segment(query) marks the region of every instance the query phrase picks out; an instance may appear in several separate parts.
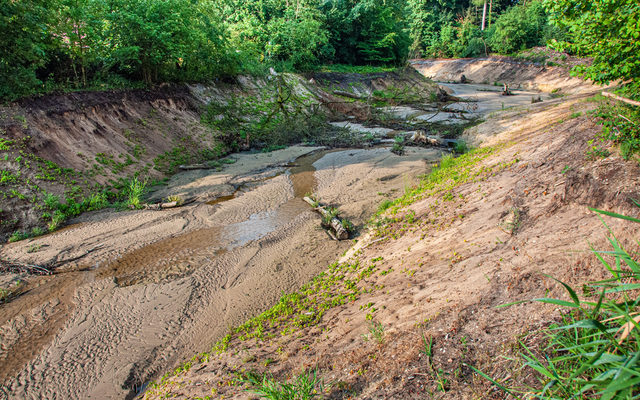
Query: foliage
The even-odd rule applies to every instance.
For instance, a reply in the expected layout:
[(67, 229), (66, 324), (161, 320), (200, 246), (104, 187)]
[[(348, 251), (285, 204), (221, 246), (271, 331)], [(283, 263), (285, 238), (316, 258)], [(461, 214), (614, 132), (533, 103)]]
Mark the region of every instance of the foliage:
[(322, 223), (326, 226), (330, 226), (332, 220), (337, 217), (340, 213), (339, 209), (334, 207), (329, 207), (325, 208), (326, 212), (322, 214)]
[(456, 57), (474, 57), (496, 52), (503, 54), (511, 54), (519, 50), (545, 44), (549, 40), (555, 39), (562, 40), (566, 37), (566, 29), (549, 24), (547, 14), (542, 2), (538, 0), (528, 2), (506, 1), (493, 1), (491, 9), (486, 21), (486, 29), (482, 32), (481, 9), (485, 2), (481, 0), (471, 2), (447, 0), (409, 0), (408, 7), (412, 54), (417, 56)]
[(250, 390), (261, 398), (273, 400), (306, 400), (319, 397), (317, 392), (322, 390), (322, 383), (317, 376), (317, 371), (304, 371), (299, 375), (290, 383), (277, 382), (273, 377), (266, 375), (261, 376), (255, 373), (247, 373), (243, 381), (252, 387)]
[(404, 138), (400, 136), (396, 136), (394, 139), (394, 143), (391, 149), (391, 152), (398, 155), (403, 155), (405, 151), (404, 147)]
[(127, 198), (126, 204), (129, 208), (136, 209), (141, 207), (141, 197), (144, 193), (146, 189), (147, 184), (147, 180), (139, 180), (136, 176), (129, 181), (126, 194)]
[(640, 81), (640, 26), (638, 22), (640, 18), (640, 3), (636, 0), (546, 0), (545, 5), (554, 23), (570, 32), (569, 38), (565, 40), (557, 40), (552, 42), (553, 47), (569, 51), (582, 56), (593, 56), (593, 63), (589, 65), (582, 65), (575, 68), (573, 72), (599, 83), (607, 83), (614, 80), (632, 80), (636, 82)]
[[(527, 347), (521, 356), (524, 365), (536, 371), (540, 383), (538, 388), (526, 388), (527, 393), (535, 393), (535, 397), (540, 399), (577, 398), (628, 399), (637, 397), (640, 380), (640, 319), (638, 312), (640, 297), (637, 290), (640, 286), (640, 264), (635, 256), (626, 251), (616, 237), (612, 235), (608, 238), (613, 250), (605, 251), (592, 251), (610, 274), (611, 278), (584, 285), (582, 299), (574, 288), (563, 282), (558, 281), (566, 290), (570, 300), (547, 298), (535, 299), (540, 302), (568, 308), (571, 312), (565, 315), (561, 323), (552, 326), (546, 330), (549, 340), (543, 356), (539, 356)], [(601, 214), (640, 223), (638, 219), (610, 212), (592, 209)], [(517, 390), (500, 387), (511, 393)]]
[(110, 0), (105, 2), (96, 0), (33, 0), (28, 2), (3, 0), (0, 9), (0, 78), (0, 99), (12, 100), (28, 94), (63, 88), (80, 88), (131, 85), (131, 81), (142, 81), (148, 84), (160, 81), (177, 80), (183, 81), (211, 79), (215, 75), (231, 73), (236, 66), (228, 51), (225, 27), (210, 0), (136, 0), (132, 1)]
[(0, 0), (0, 99), (13, 99), (31, 93), (33, 89), (43, 83), (36, 73), (38, 69), (44, 66), (47, 60), (46, 52), (52, 37), (46, 33), (51, 14), (47, 10), (47, 2), (43, 0), (22, 1)]
[(356, 64), (400, 64), (407, 59), (409, 38), (406, 32), (404, 2), (400, 0), (388, 0), (384, 1), (370, 0), (330, 0), (325, 2), (321, 9), (326, 16), (329, 35), (329, 42), (335, 53), (334, 61), (339, 63)]
[(464, 154), (468, 152), (469, 151), (469, 147), (468, 146), (464, 140), (458, 140), (455, 145), (453, 149), (454, 153), (459, 154)]
[(620, 102), (607, 100), (601, 103), (595, 113), (598, 118), (598, 122), (602, 127), (602, 131), (599, 136), (602, 141), (610, 141), (619, 145), (621, 154), (623, 158), (628, 159), (635, 153), (640, 151), (640, 109)]
[(253, 147), (274, 150), (293, 142), (310, 139), (312, 134), (317, 135), (326, 129), (326, 117), (307, 94), (296, 92), (295, 88), (296, 82), (291, 82), (292, 77), (281, 74), (267, 83), (259, 95), (243, 95), (235, 96), (223, 102), (210, 102), (201, 120), (216, 131), (216, 138), (231, 150), (247, 149)]
[(547, 17), (543, 5), (540, 1), (534, 1), (527, 5), (518, 5), (509, 9), (498, 18), (488, 33), (490, 38), (489, 41), (492, 49), (502, 54), (510, 54), (528, 48), (534, 47), (542, 44), (544, 29), (547, 23)]

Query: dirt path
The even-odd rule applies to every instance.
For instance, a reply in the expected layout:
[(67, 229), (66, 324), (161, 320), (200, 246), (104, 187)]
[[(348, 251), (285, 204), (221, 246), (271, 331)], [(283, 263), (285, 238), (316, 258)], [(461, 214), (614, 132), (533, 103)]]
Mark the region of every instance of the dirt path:
[[(77, 262), (66, 265), (56, 275), (29, 280), (26, 292), (0, 308), (0, 375), (6, 383), (3, 390), (9, 398), (118, 398), (131, 396), (157, 372), (165, 370), (197, 349), (205, 350), (231, 326), (262, 310), (315, 275), (350, 246), (350, 242), (333, 242), (318, 227), (318, 217), (299, 197), (314, 189), (324, 201), (340, 207), (344, 215), (361, 226), (385, 195), (393, 195), (428, 169), (425, 160), (436, 160), (441, 155), (439, 150), (412, 148), (401, 158), (386, 149), (327, 151), (303, 156), (319, 149), (307, 147), (293, 147), (268, 154), (241, 154), (224, 172), (192, 171), (177, 175), (155, 197), (178, 193), (199, 198), (195, 204), (167, 211), (100, 212), (83, 217), (78, 224), (50, 235), (5, 246), (1, 257), (39, 264), (74, 257), (94, 250)], [(227, 196), (223, 202), (210, 201), (218, 196)], [(297, 158), (291, 167), (284, 166)]]

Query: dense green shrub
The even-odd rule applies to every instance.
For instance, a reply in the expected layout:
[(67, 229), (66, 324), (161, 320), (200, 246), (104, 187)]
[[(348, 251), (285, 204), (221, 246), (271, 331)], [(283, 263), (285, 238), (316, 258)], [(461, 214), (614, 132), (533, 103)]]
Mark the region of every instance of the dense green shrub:
[(640, 80), (640, 2), (632, 0), (546, 0), (545, 4), (550, 13), (553, 22), (560, 27), (568, 31), (569, 35), (553, 42), (555, 48), (568, 51), (583, 56), (593, 56), (593, 62), (589, 65), (582, 65), (577, 67), (574, 72), (599, 83), (607, 83), (614, 80), (633, 80), (637, 84)]
[(489, 31), (489, 42), (493, 50), (503, 54), (509, 54), (532, 47), (544, 44), (543, 37), (547, 23), (547, 19), (543, 5), (540, 1), (535, 1), (526, 6), (522, 5), (514, 6), (501, 15), (496, 21)]

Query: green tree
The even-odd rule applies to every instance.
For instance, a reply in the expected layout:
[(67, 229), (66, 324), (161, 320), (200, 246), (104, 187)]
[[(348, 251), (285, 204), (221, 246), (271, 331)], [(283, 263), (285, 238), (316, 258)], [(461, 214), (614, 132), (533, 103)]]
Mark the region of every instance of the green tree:
[(50, 13), (47, 8), (49, 4), (43, 0), (18, 1), (10, 0), (0, 0), (0, 99), (13, 99), (31, 93), (43, 84), (36, 74), (37, 69), (45, 65), (47, 61), (47, 50), (50, 44), (51, 35), (49, 31)]
[(166, 79), (176, 75), (176, 70), (181, 71), (186, 67), (196, 69), (194, 54), (202, 55), (203, 48), (209, 51), (215, 56), (221, 52), (224, 40), (219, 37), (220, 31), (215, 29), (215, 23), (204, 15), (201, 4), (185, 0), (110, 0), (107, 16), (109, 22), (107, 34), (111, 41), (111, 62), (122, 70), (138, 76), (147, 84), (155, 82), (162, 78)]
[(407, 57), (409, 41), (408, 29), (405, 20), (405, 2), (400, 0), (327, 0), (322, 7), (323, 14), (327, 17), (327, 25), (330, 37), (330, 44), (335, 50), (336, 58), (332, 61), (354, 64), (383, 64), (390, 63), (399, 64)]
[(508, 9), (496, 21), (489, 33), (490, 37), (489, 43), (492, 49), (502, 54), (510, 54), (528, 48), (543, 44), (542, 40), (547, 22), (547, 17), (542, 2), (538, 1), (533, 1), (526, 5), (517, 5)]
[(104, 11), (100, 9), (102, 3), (92, 0), (59, 0), (57, 18), (52, 28), (58, 47), (70, 58), (75, 80), (83, 86), (87, 86), (87, 67), (93, 61), (100, 46), (100, 39), (102, 35), (104, 22), (102, 18)]
[(552, 45), (559, 49), (567, 50), (576, 54), (593, 57), (593, 63), (588, 66), (578, 66), (574, 72), (599, 83), (607, 83), (613, 80), (631, 80), (640, 85), (640, 2), (633, 0), (546, 0), (545, 5), (551, 16), (552, 21), (570, 32), (570, 39), (565, 41), (552, 41)]

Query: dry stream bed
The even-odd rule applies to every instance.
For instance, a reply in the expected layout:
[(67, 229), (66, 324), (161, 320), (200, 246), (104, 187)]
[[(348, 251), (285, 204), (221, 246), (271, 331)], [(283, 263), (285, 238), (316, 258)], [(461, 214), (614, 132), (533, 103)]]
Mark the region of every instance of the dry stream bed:
[[(294, 146), (270, 153), (233, 155), (236, 161), (220, 172), (201, 170), (183, 172), (173, 177), (167, 186), (150, 195), (157, 200), (175, 194), (196, 198), (196, 202), (176, 209), (117, 212), (107, 210), (83, 215), (71, 226), (48, 235), (3, 246), (0, 255), (6, 259), (39, 264), (81, 257), (58, 268), (55, 275), (29, 278), (21, 295), (0, 306), (0, 382), (4, 382), (0, 397), (17, 398), (121, 398), (134, 396), (148, 381), (195, 352), (208, 350), (212, 343), (234, 326), (272, 305), (284, 293), (300, 287), (351, 247), (352, 241), (332, 242), (319, 226), (319, 218), (301, 198), (314, 191), (322, 201), (336, 207), (360, 229), (384, 199), (397, 197), (443, 155), (441, 149), (408, 147), (403, 157), (390, 153), (388, 145), (367, 149), (328, 149), (314, 147)], [(470, 96), (479, 102), (472, 112), (480, 114), (502, 108), (506, 100), (525, 105), (531, 94), (502, 98), (490, 88), (448, 85), (455, 96)], [(430, 114), (405, 108), (387, 111), (412, 118), (433, 118)], [(17, 275), (4, 275), (0, 283), (25, 278)], [(468, 110), (468, 102), (459, 106)]]

